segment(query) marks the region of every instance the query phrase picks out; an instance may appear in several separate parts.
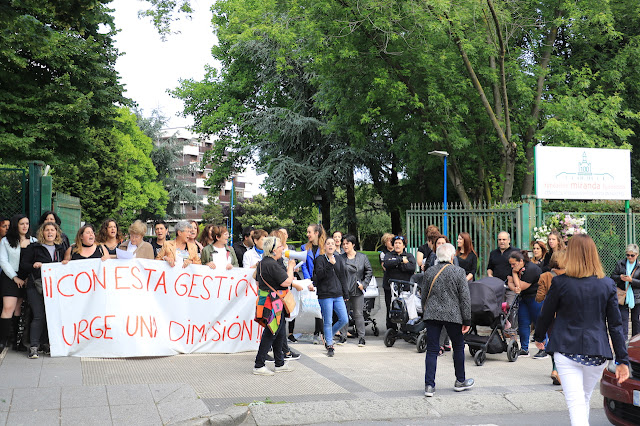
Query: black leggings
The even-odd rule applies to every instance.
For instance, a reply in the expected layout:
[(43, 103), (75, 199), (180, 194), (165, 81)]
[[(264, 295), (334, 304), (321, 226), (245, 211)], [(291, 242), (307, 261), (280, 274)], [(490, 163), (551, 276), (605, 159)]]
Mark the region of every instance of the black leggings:
[(48, 335), (44, 299), (43, 297), (33, 285), (29, 285), (26, 290), (28, 301), (32, 309), (33, 317), (30, 327), (30, 346), (34, 347), (38, 346), (42, 343), (48, 343)]

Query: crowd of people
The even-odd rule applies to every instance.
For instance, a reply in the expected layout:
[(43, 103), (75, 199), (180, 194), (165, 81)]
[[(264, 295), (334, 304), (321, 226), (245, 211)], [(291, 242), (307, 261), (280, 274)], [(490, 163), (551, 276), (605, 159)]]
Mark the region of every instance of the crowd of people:
[[(229, 232), (225, 226), (205, 225), (200, 233), (196, 221), (180, 221), (175, 224), (175, 239), (169, 239), (169, 228), (163, 220), (154, 223), (155, 238), (145, 241), (148, 226), (139, 219), (129, 226), (125, 235), (115, 219), (106, 219), (97, 231), (90, 223), (80, 227), (73, 242), (62, 232), (60, 219), (53, 211), (43, 213), (33, 237), (28, 217), (22, 215), (0, 220), (0, 290), (2, 297), (2, 312), (0, 316), (0, 349), (10, 345), (16, 350), (27, 349), (29, 358), (38, 358), (38, 352), (50, 352), (40, 271), (45, 263), (90, 259), (137, 258), (166, 261), (170, 266), (205, 265), (213, 269), (252, 268), (259, 288), (255, 319), (265, 327), (252, 372), (257, 375), (270, 375), (293, 370), (287, 361), (301, 357), (288, 346), (298, 340), (294, 337), (295, 320), (287, 321), (287, 293), (292, 288), (304, 290), (294, 278), (312, 280), (307, 290), (316, 292), (323, 318), (316, 318), (313, 343), (325, 345), (327, 356), (335, 356), (335, 345), (344, 344), (349, 334), (349, 312), (353, 314), (354, 333), (360, 347), (365, 347), (364, 312), (364, 294), (374, 274), (368, 257), (356, 250), (357, 238), (337, 231), (329, 235), (320, 224), (310, 224), (307, 229), (307, 242), (300, 247), (305, 259), (299, 264), (286, 253), (297, 248), (287, 244), (288, 232), (283, 228), (271, 230), (243, 228), (240, 241), (229, 246)], [(640, 270), (638, 260), (640, 249), (633, 243), (627, 247), (626, 258), (618, 262), (611, 277), (605, 277), (595, 245), (588, 235), (574, 235), (567, 244), (558, 232), (552, 231), (545, 241), (532, 241), (529, 251), (512, 247), (510, 234), (502, 230), (497, 237), (497, 248), (489, 253), (485, 275), (504, 281), (506, 304), (511, 305), (518, 299), (517, 315), (510, 316), (504, 335), (519, 342), (519, 357), (528, 357), (532, 330), (538, 351), (532, 358), (545, 359), (551, 355), (551, 378), (554, 384), (563, 386), (572, 419), (583, 421), (590, 394), (605, 361), (615, 356), (618, 364), (617, 377), (623, 382), (628, 376), (626, 345), (629, 318), (633, 335), (640, 333)], [(426, 333), (425, 396), (434, 396), (437, 358), (452, 349), (456, 377), (454, 391), (470, 389), (475, 382), (464, 375), (464, 336), (471, 324), (469, 286), (473, 285), (478, 271), (478, 258), (469, 232), (458, 233), (455, 248), (435, 225), (425, 229), (426, 243), (418, 248), (416, 258), (407, 249), (407, 241), (403, 235), (383, 234), (379, 261), (382, 268), (387, 330), (397, 329), (390, 315), (392, 296), (391, 283), (398, 280), (419, 282)], [(596, 330), (586, 339), (576, 339), (582, 329)], [(275, 371), (265, 367), (268, 361), (275, 362)], [(586, 304), (596, 307), (588, 312), (580, 308)]]

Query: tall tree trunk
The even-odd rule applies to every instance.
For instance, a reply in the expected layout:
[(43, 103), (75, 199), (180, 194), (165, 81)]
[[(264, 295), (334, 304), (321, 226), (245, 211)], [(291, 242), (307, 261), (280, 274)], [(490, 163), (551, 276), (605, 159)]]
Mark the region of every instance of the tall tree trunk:
[(348, 233), (357, 237), (358, 233), (358, 226), (356, 212), (355, 182), (354, 175), (354, 171), (352, 167), (347, 175), (346, 190), (347, 214), (346, 220)]
[[(454, 28), (453, 23), (446, 12), (444, 16), (448, 22), (451, 30), (451, 34), (461, 56), (463, 63), (469, 74), (471, 81), (479, 96), (482, 104), (492, 124), (503, 147), (503, 151), (504, 189), (502, 199), (503, 202), (507, 202), (512, 198), (515, 178), (515, 171), (516, 145), (510, 139), (511, 136), (508, 99), (506, 91), (506, 77), (504, 68), (504, 64), (500, 64), (500, 78), (503, 106), (502, 110), (505, 114), (505, 128), (504, 130), (489, 101), (473, 67), (465, 49), (463, 41)], [(490, 0), (487, 0), (498, 29), (499, 29), (499, 22), (497, 22), (497, 17), (493, 11), (493, 6)], [(499, 40), (502, 47), (503, 45), (503, 40)], [(501, 39), (501, 32), (497, 34)], [(432, 7), (428, 6), (432, 11)]]
[(389, 176), (389, 184), (387, 192), (387, 198), (385, 202), (389, 208), (391, 221), (392, 233), (396, 235), (401, 234), (402, 230), (400, 210), (398, 206), (399, 186), (399, 181), (396, 166), (398, 165), (394, 155)]
[[(543, 89), (544, 89), (548, 67), (553, 49), (558, 33), (558, 27), (554, 25), (550, 28), (549, 32), (545, 38), (544, 47), (539, 66), (540, 69), (537, 81), (536, 94), (531, 111), (531, 124), (526, 131), (523, 142), (525, 149), (525, 154), (527, 165), (527, 172), (524, 178), (522, 192), (523, 195), (533, 194), (534, 178), (534, 145), (533, 140), (535, 132), (538, 127), (541, 110)], [(556, 19), (563, 15), (563, 11), (557, 9), (554, 14)]]

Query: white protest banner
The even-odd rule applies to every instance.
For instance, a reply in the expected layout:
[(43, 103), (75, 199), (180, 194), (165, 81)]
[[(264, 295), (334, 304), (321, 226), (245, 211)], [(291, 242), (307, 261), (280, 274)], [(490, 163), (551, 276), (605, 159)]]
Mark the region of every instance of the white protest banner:
[(536, 196), (540, 199), (578, 199), (587, 200), (596, 199), (629, 200), (631, 196), (631, 184), (630, 151), (622, 149), (601, 149), (545, 146), (537, 145), (535, 149), (535, 162)]
[(258, 290), (257, 284), (252, 277), (254, 269), (213, 270), (206, 266), (192, 265), (186, 268), (169, 266), (166, 262), (145, 259), (113, 260), (88, 259), (72, 261), (65, 265), (58, 263), (45, 264), (42, 268), (43, 289), (52, 356), (113, 357), (162, 356), (184, 353), (229, 353), (257, 350), (263, 328), (253, 321)]

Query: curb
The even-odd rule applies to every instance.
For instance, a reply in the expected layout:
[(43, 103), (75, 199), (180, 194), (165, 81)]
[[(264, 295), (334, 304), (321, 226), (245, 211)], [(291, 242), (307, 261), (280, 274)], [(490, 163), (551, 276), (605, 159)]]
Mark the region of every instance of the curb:
[(244, 406), (234, 406), (228, 408), (222, 412), (208, 415), (201, 417), (174, 423), (171, 423), (171, 426), (235, 426), (239, 425), (245, 421), (249, 415), (249, 408)]

